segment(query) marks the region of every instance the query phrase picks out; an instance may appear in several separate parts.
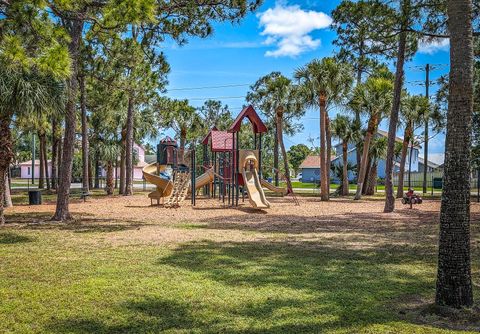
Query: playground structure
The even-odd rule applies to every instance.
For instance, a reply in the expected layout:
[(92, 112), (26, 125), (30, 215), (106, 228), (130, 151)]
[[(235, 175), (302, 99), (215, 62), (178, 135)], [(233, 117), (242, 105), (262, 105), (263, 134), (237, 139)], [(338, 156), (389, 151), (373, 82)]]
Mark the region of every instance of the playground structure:
[[(265, 209), (270, 207), (270, 203), (266, 198), (263, 187), (275, 193), (286, 194), (286, 189), (277, 187), (262, 179), (262, 134), (267, 132), (267, 128), (251, 105), (243, 109), (227, 131), (220, 131), (214, 126), (202, 141), (203, 153), (203, 161), (197, 165), (195, 148), (189, 151), (190, 159), (190, 166), (178, 165), (178, 148), (176, 142), (168, 137), (162, 140), (157, 147), (157, 161), (143, 168), (143, 173), (146, 181), (155, 185), (157, 189), (148, 195), (153, 205), (153, 199), (167, 207), (178, 207), (190, 192), (191, 198), (191, 203), (194, 207), (198, 190), (203, 189), (203, 194), (211, 198), (217, 198), (227, 205), (238, 207), (240, 196), (244, 202), (246, 194), (252, 207), (259, 209)], [(239, 133), (242, 123), (246, 117), (252, 125), (253, 139), (254, 149), (240, 149)], [(196, 176), (198, 170), (200, 176)]]

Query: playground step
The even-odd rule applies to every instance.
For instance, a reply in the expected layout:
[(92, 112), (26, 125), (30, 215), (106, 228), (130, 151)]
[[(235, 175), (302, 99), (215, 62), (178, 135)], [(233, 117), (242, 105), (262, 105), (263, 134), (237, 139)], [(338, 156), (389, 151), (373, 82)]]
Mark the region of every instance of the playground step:
[(190, 172), (175, 172), (174, 177), (174, 183), (173, 190), (171, 196), (167, 199), (165, 203), (165, 207), (178, 207), (182, 201), (186, 198), (190, 184), (191, 180), (190, 179)]

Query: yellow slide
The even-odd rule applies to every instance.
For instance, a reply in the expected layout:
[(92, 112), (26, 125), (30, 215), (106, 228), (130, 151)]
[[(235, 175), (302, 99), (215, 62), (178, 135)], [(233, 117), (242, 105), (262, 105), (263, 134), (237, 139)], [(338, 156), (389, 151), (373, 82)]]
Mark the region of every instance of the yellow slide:
[[(244, 182), (245, 187), (247, 190), (250, 204), (255, 208), (263, 209), (264, 208), (269, 208), (270, 204), (267, 200), (264, 193), (258, 174), (257, 167), (258, 169), (258, 163), (257, 156), (255, 151), (247, 150), (240, 150), (240, 165)], [(251, 162), (253, 162), (253, 168), (250, 170), (248, 170), (244, 167)]]
[(158, 203), (160, 200), (170, 196), (172, 192), (173, 188), (173, 182), (162, 177), (157, 174), (163, 171), (168, 167), (165, 165), (159, 165), (158, 170), (157, 169), (157, 165), (155, 162), (144, 167), (142, 171), (144, 177), (146, 181), (156, 186), (156, 190), (152, 192), (147, 196), (152, 199), (156, 199)]
[(213, 182), (214, 178), (214, 172), (213, 167), (209, 169), (206, 172), (199, 176), (195, 179), (195, 188), (198, 189), (204, 186)]
[(278, 187), (275, 186), (271, 183), (265, 180), (261, 179), (260, 181), (262, 186), (273, 192), (277, 193), (281, 193), (284, 195), (287, 193), (287, 189), (286, 188)]

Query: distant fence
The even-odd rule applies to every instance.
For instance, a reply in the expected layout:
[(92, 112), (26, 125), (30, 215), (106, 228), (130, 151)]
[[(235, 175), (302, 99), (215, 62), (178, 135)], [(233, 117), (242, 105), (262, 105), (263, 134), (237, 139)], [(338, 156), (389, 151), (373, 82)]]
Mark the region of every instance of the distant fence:
[[(38, 189), (40, 178), (35, 178), (32, 183), (32, 178), (12, 178), (11, 181), (10, 188), (13, 190), (23, 190)], [(155, 186), (147, 182), (143, 179), (134, 179), (133, 182), (134, 189), (140, 189), (145, 190), (155, 188)], [(89, 183), (92, 185), (91, 189), (104, 189), (106, 186), (106, 177), (100, 177), (96, 179), (92, 177)], [(71, 179), (71, 189), (82, 189), (82, 179), (80, 178), (78, 179)], [(114, 179), (114, 187), (117, 189), (120, 183), (120, 178)], [(47, 179), (45, 179), (43, 190), (47, 188)], [(50, 185), (52, 184), (52, 178), (48, 178)]]
[[(423, 172), (411, 172), (409, 177), (409, 173), (405, 171), (404, 175), (403, 186), (408, 187), (410, 182), (411, 187), (422, 187), (424, 178)], [(436, 171), (434, 172), (427, 172), (426, 183), (427, 188), (441, 189), (443, 181), (443, 171)], [(477, 172), (473, 172), (471, 179), (471, 188), (476, 190), (479, 186), (478, 176)], [(398, 186), (399, 182), (399, 173), (394, 173), (393, 180), (394, 186)]]

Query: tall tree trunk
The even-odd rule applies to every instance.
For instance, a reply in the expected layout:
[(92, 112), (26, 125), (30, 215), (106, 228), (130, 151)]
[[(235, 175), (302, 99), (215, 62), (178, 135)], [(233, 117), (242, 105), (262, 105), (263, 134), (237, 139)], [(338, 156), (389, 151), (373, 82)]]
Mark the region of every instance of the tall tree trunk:
[(43, 141), (43, 150), (41, 150), (41, 154), (43, 155), (43, 158), (45, 170), (45, 173), (46, 187), (48, 191), (50, 188), (49, 172), (48, 167), (48, 162), (47, 145), (47, 141), (46, 136), (44, 133), (42, 137), (43, 138), (39, 139)]
[(402, 144), (401, 158), (400, 163), (398, 179), (397, 193), (396, 197), (398, 198), (402, 198), (404, 194), (404, 182), (405, 168), (407, 155), (408, 145), (412, 131), (410, 124), (406, 127), (406, 128), (404, 132), (404, 138)]
[(89, 188), (92, 189), (94, 188), (94, 176), (93, 167), (93, 163), (89, 157), (88, 170), (88, 180)]
[(58, 140), (57, 153), (57, 188), (58, 190), (59, 178), (60, 180), (62, 170), (61, 169), (62, 164), (63, 148), (63, 139), (61, 135)]
[(375, 190), (377, 182), (377, 172), (378, 166), (377, 159), (374, 158), (371, 165), (369, 173), (369, 177), (367, 182), (367, 186), (365, 191), (365, 195), (369, 195), (370, 196), (375, 194)]
[(377, 115), (372, 115), (369, 121), (367, 130), (364, 142), (361, 163), (357, 182), (356, 193), (354, 199), (357, 200), (361, 199), (361, 197), (367, 169), (368, 157), (369, 149), (371, 141), (375, 133), (377, 125)]
[(133, 170), (133, 133), (134, 111), (134, 101), (131, 95), (128, 100), (127, 118), (126, 137), (126, 151), (125, 149), (126, 155), (126, 167), (125, 190), (124, 195), (129, 196), (133, 194), (133, 182), (132, 178)]
[(0, 115), (0, 175), (3, 177), (0, 177), (0, 225), (5, 224), (4, 211), (5, 185), (5, 176), (10, 164), (10, 163), (14, 156), (13, 151), (13, 144), (10, 126), (12, 119), (12, 115), (9, 113), (5, 113), (1, 112)]
[(80, 48), (80, 41), (82, 37), (82, 32), (84, 23), (83, 18), (77, 17), (72, 20), (69, 33), (71, 40), (69, 44), (69, 52), (71, 59), (71, 75), (67, 83), (68, 95), (65, 118), (65, 134), (63, 142), (63, 150), (62, 165), (60, 166), (61, 172), (58, 185), (56, 211), (52, 220), (61, 221), (71, 219), (71, 215), (69, 209), (69, 200), (73, 158), (75, 139), (76, 115), (76, 102), (78, 90), (78, 83), (77, 79), (78, 73), (78, 67)]
[(107, 195), (113, 195), (114, 188), (113, 171), (113, 162), (110, 160), (108, 160), (106, 166), (106, 191)]
[(368, 185), (368, 181), (370, 177), (370, 175), (371, 165), (372, 161), (370, 156), (368, 156), (367, 161), (367, 166), (365, 174), (365, 180), (363, 184), (362, 191), (362, 195), (365, 195), (367, 190)]
[[(362, 82), (363, 67), (364, 55), (364, 42), (362, 39), (360, 42), (359, 53), (356, 82), (356, 86), (359, 86)], [(361, 127), (361, 120), (360, 111), (356, 109), (355, 114), (355, 122), (359, 130)], [(357, 175), (357, 179), (358, 177), (359, 166), (361, 165), (361, 155), (360, 150), (357, 149), (356, 152)], [(361, 138), (358, 139), (360, 140), (356, 142), (356, 146), (358, 147), (361, 142)]]
[(89, 180), (88, 176), (89, 162), (89, 151), (88, 128), (87, 118), (86, 101), (85, 78), (82, 74), (78, 78), (79, 83), (80, 95), (81, 120), (82, 136), (82, 187), (84, 192), (89, 192)]
[(51, 185), (52, 189), (56, 189), (57, 185), (57, 160), (58, 146), (57, 127), (58, 127), (56, 118), (52, 116), (52, 139), (51, 137), (52, 145), (51, 170)]
[(288, 162), (288, 157), (283, 140), (283, 114), (284, 110), (283, 107), (278, 107), (276, 110), (276, 128), (277, 130), (276, 135), (278, 139), (278, 143), (282, 153), (284, 164), (285, 174), (287, 189), (288, 193), (293, 193), (293, 190), (290, 177), (290, 170)]
[(471, 130), (473, 107), (473, 66), (472, 13), (472, 0), (449, 0), (447, 4), (448, 26), (450, 34), (450, 57), (449, 90), (447, 120), (445, 163), (441, 209), (438, 266), (436, 289), (436, 304), (454, 307), (467, 307), (473, 305), (470, 246), (470, 168)]
[(95, 189), (99, 189), (100, 187), (100, 163), (99, 159), (98, 154), (95, 154), (95, 158), (94, 167), (95, 168), (94, 175), (95, 175), (94, 180), (94, 187)]
[(45, 171), (44, 150), (44, 142), (43, 138), (45, 134), (39, 131), (38, 133), (39, 141), (39, 177), (38, 188), (40, 189), (44, 189), (45, 185)]
[(429, 135), (429, 121), (427, 117), (425, 120), (424, 141), (424, 163), (423, 174), (422, 191), (425, 195), (427, 192), (427, 179), (428, 159), (428, 155)]
[(412, 138), (412, 140), (410, 144), (409, 157), (409, 161), (408, 178), (408, 185), (409, 189), (412, 188), (411, 182), (412, 162), (414, 143)]
[(328, 179), (328, 175), (326, 157), (327, 153), (326, 148), (326, 98), (323, 94), (319, 97), (320, 115), (320, 174), (321, 178), (320, 182), (321, 190), (321, 201), (329, 201), (328, 184), (327, 186)]
[(407, 35), (406, 31), (408, 23), (409, 17), (410, 0), (402, 0), (401, 5), (402, 17), (403, 19), (401, 28), (402, 30), (399, 37), (394, 88), (394, 96), (390, 116), (388, 138), (385, 174), (385, 189), (386, 197), (385, 201), (384, 212), (392, 212), (395, 207), (395, 202), (393, 182), (394, 155), (396, 136), (397, 125), (398, 121), (402, 90), (404, 78), (404, 67)]
[[(279, 147), (278, 136), (275, 136), (274, 139), (274, 153), (273, 151), (274, 157), (273, 156), (274, 160), (273, 163), (274, 165), (274, 183), (277, 188), (279, 185)], [(276, 126), (275, 133), (277, 133), (278, 132), (277, 127), (277, 123), (275, 123), (275, 128)]]
[(332, 139), (331, 133), (330, 120), (327, 112), (326, 115), (326, 136), (327, 154), (326, 158), (327, 174), (327, 190), (330, 195), (330, 184), (331, 164), (331, 154), (332, 148), (331, 137)]
[(125, 190), (125, 175), (126, 177), (125, 168), (125, 161), (126, 141), (126, 129), (122, 130), (121, 148), (120, 167), (120, 183), (119, 194), (124, 194)]
[(10, 182), (9, 174), (7, 168), (7, 172), (5, 174), (5, 181), (4, 198), (3, 203), (4, 201), (4, 207), (8, 208), (13, 206), (11, 195)]
[(342, 147), (343, 168), (342, 175), (342, 195), (344, 196), (348, 196), (349, 194), (349, 190), (348, 169), (348, 142), (344, 141), (343, 140)]

